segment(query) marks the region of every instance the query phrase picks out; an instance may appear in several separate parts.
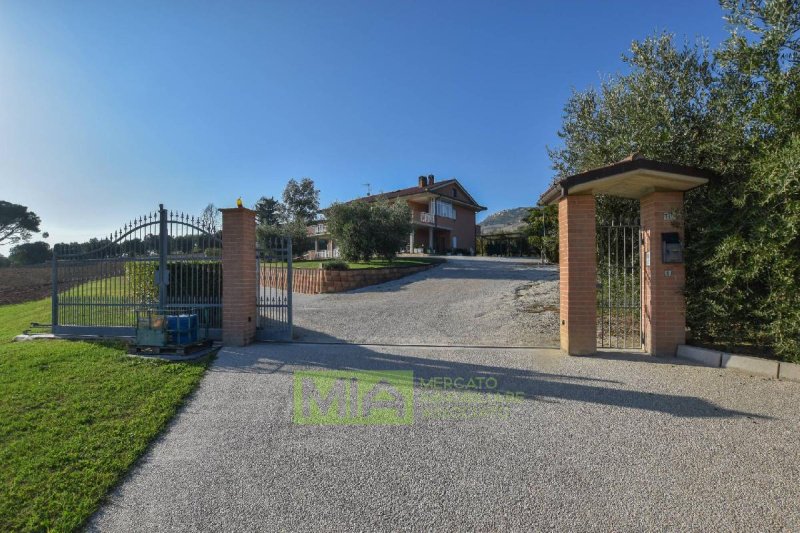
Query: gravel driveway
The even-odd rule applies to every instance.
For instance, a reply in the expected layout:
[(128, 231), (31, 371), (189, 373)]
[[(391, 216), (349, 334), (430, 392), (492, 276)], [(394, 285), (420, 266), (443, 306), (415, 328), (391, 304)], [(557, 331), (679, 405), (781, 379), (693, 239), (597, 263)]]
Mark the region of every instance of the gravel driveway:
[[(579, 530), (800, 530), (800, 457), (798, 453), (800, 383), (782, 382), (638, 355), (602, 354), (592, 357), (564, 357), (553, 350), (437, 348), (339, 345), (262, 345), (223, 350), (192, 399), (88, 527), (97, 531), (166, 531)], [(498, 391), (520, 394), (505, 416), (490, 415), (459, 420), (416, 415), (425, 390), (415, 387), (415, 422), (406, 426), (303, 426), (292, 423), (292, 372), (308, 367), (343, 369), (402, 369), (414, 371), (416, 377), (495, 377)]]
[(559, 335), (558, 316), (558, 269), (554, 266), (541, 266), (531, 260), (521, 259), (454, 257), (433, 269), (391, 282), (344, 293), (317, 295), (294, 294), (294, 320), (297, 340), (320, 342), (348, 342), (366, 344), (390, 344), (547, 347), (558, 346)]

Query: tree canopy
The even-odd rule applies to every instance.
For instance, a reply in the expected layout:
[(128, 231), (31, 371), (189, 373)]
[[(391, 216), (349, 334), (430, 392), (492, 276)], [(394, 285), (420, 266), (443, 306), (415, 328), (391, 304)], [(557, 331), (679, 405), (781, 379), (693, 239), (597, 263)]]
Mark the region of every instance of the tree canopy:
[(412, 228), (411, 223), (411, 212), (406, 202), (395, 202), (377, 201), (358, 201), (346, 203), (335, 203), (327, 211), (327, 222), (330, 233), (337, 242), (342, 258), (348, 261), (367, 261), (376, 256), (390, 260), (405, 246)]
[(15, 244), (21, 241), (28, 241), (33, 233), (38, 233), (41, 221), (39, 217), (25, 206), (5, 201), (0, 200), (0, 244)]
[(10, 249), (9, 259), (12, 265), (20, 266), (40, 264), (50, 260), (52, 256), (52, 252), (48, 243), (41, 241), (26, 243), (19, 244)]
[(273, 226), (279, 224), (283, 217), (283, 207), (281, 203), (273, 197), (262, 196), (254, 206), (254, 210), (256, 211), (257, 223), (261, 225)]
[(319, 190), (315, 188), (313, 180), (309, 178), (304, 178), (299, 182), (294, 179), (290, 179), (284, 189), (282, 196), (283, 202), (279, 202), (273, 197), (262, 196), (254, 206), (257, 216), (258, 227), (257, 231), (259, 240), (264, 243), (268, 238), (288, 236), (292, 238), (295, 252), (303, 252), (309, 248), (311, 241), (307, 234), (306, 226), (315, 219), (319, 211)]
[(316, 216), (319, 210), (319, 190), (315, 188), (314, 180), (306, 177), (301, 179), (299, 183), (294, 179), (289, 180), (283, 192), (283, 202), (285, 210), (285, 217), (287, 221), (300, 221), (306, 224), (311, 223)]
[(555, 263), (559, 261), (558, 211), (558, 207), (554, 205), (531, 209), (526, 219), (527, 223), (525, 230), (529, 245), (540, 253), (547, 261)]
[[(785, 359), (800, 360), (800, 185), (797, 166), (800, 161), (800, 3), (789, 0), (722, 0), (730, 35), (718, 50), (712, 51), (702, 42), (676, 44), (673, 35), (662, 33), (633, 44), (624, 59), (629, 72), (604, 79), (599, 88), (575, 92), (566, 103), (560, 135), (563, 145), (548, 151), (558, 177), (613, 163), (634, 152), (653, 159), (714, 170), (718, 178), (688, 194), (685, 209), (687, 280), (687, 321), (696, 340), (733, 346), (747, 344), (770, 347)], [(611, 198), (599, 198), (597, 219), (638, 214), (638, 206), (633, 202)]]

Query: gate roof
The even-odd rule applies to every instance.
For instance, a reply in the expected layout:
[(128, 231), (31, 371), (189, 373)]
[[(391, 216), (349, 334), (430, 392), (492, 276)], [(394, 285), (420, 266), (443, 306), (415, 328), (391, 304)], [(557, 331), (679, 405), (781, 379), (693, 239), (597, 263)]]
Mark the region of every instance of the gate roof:
[(663, 191), (686, 191), (705, 184), (715, 176), (712, 172), (692, 167), (667, 163), (643, 158), (638, 154), (634, 154), (618, 162), (607, 166), (597, 168), (557, 180), (539, 199), (539, 205), (548, 205), (556, 203), (561, 197), (569, 195), (606, 195), (638, 199), (652, 192)]

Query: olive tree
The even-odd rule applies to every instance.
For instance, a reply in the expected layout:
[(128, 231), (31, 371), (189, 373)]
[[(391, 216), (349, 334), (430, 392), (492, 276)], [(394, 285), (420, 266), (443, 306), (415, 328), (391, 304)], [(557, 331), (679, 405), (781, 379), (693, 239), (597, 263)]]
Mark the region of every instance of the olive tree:
[(338, 244), (341, 257), (349, 261), (367, 261), (376, 256), (388, 260), (393, 259), (406, 242), (411, 231), (411, 210), (405, 202), (388, 203), (380, 200), (334, 203), (327, 211), (327, 220), (329, 231)]
[[(784, 360), (800, 360), (800, 321), (798, 299), (800, 272), (800, 203), (797, 171), (800, 154), (800, 3), (787, 0), (723, 0), (730, 36), (714, 53), (704, 43), (676, 45), (672, 36), (664, 33), (633, 44), (624, 60), (629, 68), (626, 74), (609, 77), (597, 88), (573, 93), (565, 106), (560, 145), (549, 153), (558, 177), (609, 164), (637, 151), (645, 157), (712, 170), (717, 175), (708, 185), (687, 193), (685, 206), (687, 322), (695, 339), (732, 348), (745, 344), (773, 348)], [(636, 216), (638, 205), (618, 199), (598, 199), (597, 221), (620, 216)]]

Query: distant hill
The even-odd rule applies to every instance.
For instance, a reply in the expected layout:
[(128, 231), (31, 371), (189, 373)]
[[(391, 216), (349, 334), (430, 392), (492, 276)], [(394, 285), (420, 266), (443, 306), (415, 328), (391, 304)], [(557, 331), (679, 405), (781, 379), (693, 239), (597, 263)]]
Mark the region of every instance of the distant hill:
[(518, 207), (499, 211), (488, 216), (478, 224), (481, 228), (481, 233), (485, 235), (495, 233), (506, 233), (515, 232), (521, 230), (526, 224), (525, 220), (529, 214), (530, 207)]

